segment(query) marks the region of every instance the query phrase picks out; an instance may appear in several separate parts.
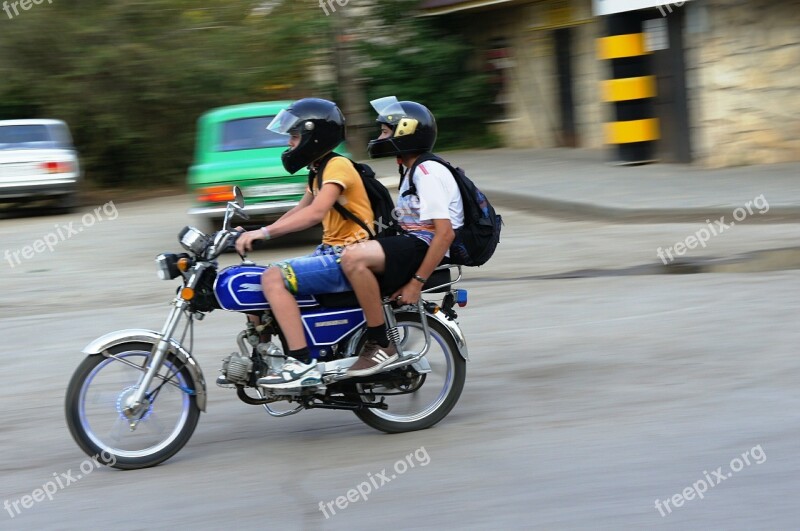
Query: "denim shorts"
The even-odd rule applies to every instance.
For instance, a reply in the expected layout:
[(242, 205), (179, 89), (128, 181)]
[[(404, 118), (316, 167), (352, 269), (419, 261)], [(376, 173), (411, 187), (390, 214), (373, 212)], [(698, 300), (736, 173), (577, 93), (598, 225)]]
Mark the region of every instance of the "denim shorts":
[(326, 293), (334, 293), (351, 291), (352, 287), (341, 269), (340, 256), (344, 248), (339, 246), (333, 246), (322, 244), (316, 248), (313, 254), (286, 260), (272, 265), (280, 268), (287, 290), (294, 295), (310, 295)]

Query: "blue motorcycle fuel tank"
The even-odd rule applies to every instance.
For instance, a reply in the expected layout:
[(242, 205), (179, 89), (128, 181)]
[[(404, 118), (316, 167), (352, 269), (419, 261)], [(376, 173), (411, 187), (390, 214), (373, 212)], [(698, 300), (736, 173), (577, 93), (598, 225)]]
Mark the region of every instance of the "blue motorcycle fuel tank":
[[(269, 310), (270, 306), (265, 297), (261, 282), (261, 276), (267, 268), (263, 266), (245, 266), (237, 265), (226, 268), (219, 272), (214, 287), (214, 291), (221, 308), (230, 311), (248, 311)], [(314, 296), (302, 296), (297, 298), (300, 308), (319, 306)]]
[[(327, 347), (342, 341), (359, 329), (365, 322), (363, 311), (359, 307), (343, 308), (323, 308), (313, 296), (297, 296), (306, 337), (313, 359), (331, 351)], [(214, 287), (214, 291), (221, 308), (225, 310), (238, 312), (270, 310), (270, 306), (263, 293), (261, 278), (266, 266), (241, 266), (237, 265), (226, 268), (219, 272)]]

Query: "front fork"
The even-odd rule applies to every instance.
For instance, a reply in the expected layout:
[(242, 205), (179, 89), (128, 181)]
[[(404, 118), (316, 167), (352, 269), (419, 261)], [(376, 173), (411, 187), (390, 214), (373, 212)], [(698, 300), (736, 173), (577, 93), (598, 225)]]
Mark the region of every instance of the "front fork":
[(134, 392), (123, 407), (123, 413), (130, 419), (134, 419), (140, 409), (144, 404), (145, 394), (161, 367), (169, 349), (170, 339), (176, 330), (182, 314), (189, 307), (189, 301), (183, 298), (182, 294), (184, 290), (189, 290), (193, 294), (204, 268), (198, 267), (186, 283), (184, 288), (172, 302), (173, 307), (159, 335), (160, 339), (148, 359), (148, 367), (141, 377)]

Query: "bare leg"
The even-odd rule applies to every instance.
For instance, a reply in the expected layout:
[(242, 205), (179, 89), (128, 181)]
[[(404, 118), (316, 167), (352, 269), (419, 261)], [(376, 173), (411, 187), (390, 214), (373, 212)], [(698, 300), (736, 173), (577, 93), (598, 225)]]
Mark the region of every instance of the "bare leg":
[(375, 275), (381, 273), (385, 270), (385, 257), (382, 246), (374, 241), (370, 241), (348, 247), (341, 257), (341, 267), (349, 281), (364, 312), (368, 328), (384, 325), (385, 321), (379, 284)]
[(370, 241), (363, 244), (350, 246), (344, 253), (341, 260), (342, 269), (350, 282), (364, 312), (367, 322), (366, 341), (357, 361), (348, 369), (347, 376), (366, 376), (379, 371), (400, 357), (397, 348), (388, 340), (379, 284), (375, 275), (385, 272), (385, 255), (380, 244), (374, 241)]
[(288, 349), (292, 351), (299, 350), (307, 347), (307, 344), (302, 324), (300, 311), (295, 297), (286, 289), (280, 267), (269, 267), (262, 276), (262, 285), (266, 297), (286, 339)]

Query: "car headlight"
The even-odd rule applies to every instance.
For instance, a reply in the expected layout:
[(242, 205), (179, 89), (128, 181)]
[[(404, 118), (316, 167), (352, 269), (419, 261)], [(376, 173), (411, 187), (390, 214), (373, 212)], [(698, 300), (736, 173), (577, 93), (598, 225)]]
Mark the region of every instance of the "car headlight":
[(201, 231), (193, 227), (187, 226), (179, 233), (179, 242), (183, 248), (198, 255), (202, 254), (208, 245), (209, 241), (208, 237)]

